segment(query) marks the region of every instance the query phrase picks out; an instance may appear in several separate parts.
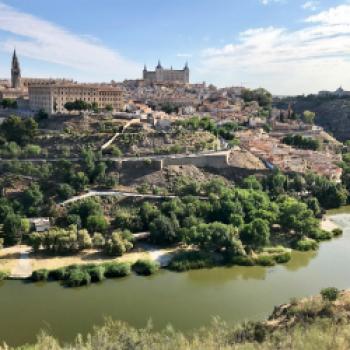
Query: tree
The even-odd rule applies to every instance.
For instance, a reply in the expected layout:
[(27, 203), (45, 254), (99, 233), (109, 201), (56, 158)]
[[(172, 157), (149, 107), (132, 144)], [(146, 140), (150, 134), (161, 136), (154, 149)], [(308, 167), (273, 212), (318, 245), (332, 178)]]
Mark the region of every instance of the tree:
[(90, 233), (91, 232), (101, 232), (103, 233), (107, 231), (109, 224), (104, 215), (90, 215), (87, 219), (86, 226)]
[(6, 246), (9, 246), (14, 245), (19, 243), (21, 239), (21, 220), (22, 220), (20, 216), (15, 214), (9, 214), (5, 219), (3, 223), (4, 238), (4, 242)]
[(20, 117), (16, 116), (11, 116), (5, 120), (1, 125), (0, 130), (5, 137), (8, 142), (12, 141), (22, 146), (32, 142), (37, 132), (38, 125), (34, 119), (32, 118), (21, 119)]
[(153, 243), (160, 244), (166, 244), (173, 243), (179, 241), (179, 236), (177, 235), (176, 228), (177, 223), (175, 223), (175, 218), (171, 219), (164, 215), (160, 215), (155, 219), (154, 219), (150, 225), (150, 238)]
[(112, 112), (114, 108), (113, 107), (112, 105), (108, 104), (108, 106), (107, 104), (105, 108), (107, 112)]
[(308, 124), (314, 124), (315, 116), (316, 116), (315, 113), (307, 110), (305, 112), (304, 110), (303, 117), (303, 121)]
[(133, 248), (133, 238), (130, 232), (128, 231), (116, 231), (112, 233), (111, 238), (107, 240), (104, 248), (104, 252), (108, 255), (115, 256), (121, 256), (128, 251)]
[(260, 218), (254, 220), (249, 224), (245, 225), (240, 235), (243, 242), (254, 247), (261, 247), (265, 246), (269, 243), (270, 233), (270, 229), (268, 221)]
[(32, 215), (37, 215), (43, 203), (44, 199), (43, 193), (41, 191), (39, 186), (35, 183), (23, 192), (22, 199), (22, 203), (26, 211), (27, 212)]
[(92, 238), (92, 246), (97, 249), (102, 249), (105, 245), (105, 240), (104, 236), (100, 233), (94, 233), (93, 237)]
[(248, 189), (257, 190), (262, 190), (262, 186), (260, 182), (259, 182), (255, 176), (249, 176), (245, 178), (243, 182), (243, 187)]
[(324, 301), (335, 301), (338, 297), (340, 293), (338, 289), (333, 287), (329, 287), (321, 290), (321, 295)]

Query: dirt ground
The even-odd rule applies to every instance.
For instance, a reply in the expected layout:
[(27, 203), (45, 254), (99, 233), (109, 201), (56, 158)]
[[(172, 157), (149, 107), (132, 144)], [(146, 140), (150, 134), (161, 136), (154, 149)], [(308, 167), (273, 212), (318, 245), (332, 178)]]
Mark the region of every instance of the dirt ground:
[(153, 247), (145, 245), (121, 257), (115, 258), (111, 258), (104, 256), (97, 250), (86, 250), (78, 254), (71, 256), (50, 256), (31, 253), (31, 247), (22, 245), (23, 246), (16, 246), (0, 250), (0, 271), (5, 271), (10, 273), (10, 275), (15, 275), (18, 277), (28, 277), (26, 273), (21, 276), (20, 269), (24, 254), (29, 253), (27, 261), (32, 271), (40, 269), (54, 269), (75, 264), (100, 264), (100, 263), (116, 261), (121, 262), (128, 262), (132, 263), (140, 259), (145, 259), (156, 260), (160, 262), (166, 261), (166, 257), (175, 250), (171, 249), (156, 249)]

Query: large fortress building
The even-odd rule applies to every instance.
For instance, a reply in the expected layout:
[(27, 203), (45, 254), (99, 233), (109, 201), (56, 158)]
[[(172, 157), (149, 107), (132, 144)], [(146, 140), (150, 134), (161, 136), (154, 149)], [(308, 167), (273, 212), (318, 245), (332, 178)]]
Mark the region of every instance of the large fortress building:
[(175, 82), (187, 84), (189, 83), (189, 78), (190, 72), (187, 62), (182, 70), (164, 69), (159, 60), (157, 65), (154, 71), (148, 71), (146, 66), (144, 67), (143, 74), (143, 78), (145, 81), (152, 82), (164, 83), (169, 82)]

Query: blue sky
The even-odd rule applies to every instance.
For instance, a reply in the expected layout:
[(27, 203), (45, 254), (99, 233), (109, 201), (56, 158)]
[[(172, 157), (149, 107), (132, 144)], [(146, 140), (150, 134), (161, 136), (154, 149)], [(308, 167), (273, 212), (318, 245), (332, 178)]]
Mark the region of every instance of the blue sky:
[(159, 0), (0, 0), (0, 77), (9, 77), (10, 52), (16, 47), (19, 55), (24, 76), (65, 77), (83, 81), (120, 81), (126, 78), (140, 78), (143, 63), (152, 69), (160, 58), (164, 66), (181, 68), (188, 59), (191, 70), (191, 81), (196, 82), (206, 81), (221, 86), (238, 85), (242, 82), (250, 88), (264, 86), (276, 94), (290, 94), (315, 92), (322, 89), (334, 89), (341, 85), (350, 90), (350, 2), (345, 0)]

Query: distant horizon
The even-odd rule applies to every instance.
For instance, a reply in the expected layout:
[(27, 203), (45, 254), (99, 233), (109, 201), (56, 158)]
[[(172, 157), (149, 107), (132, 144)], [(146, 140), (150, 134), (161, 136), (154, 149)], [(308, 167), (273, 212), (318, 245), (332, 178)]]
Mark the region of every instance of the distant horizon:
[(248, 0), (239, 4), (230, 0), (179, 0), (175, 2), (165, 2), (161, 0), (149, 0), (141, 2), (136, 0), (92, 0), (87, 3), (83, 0), (77, 0), (72, 3), (68, 0), (39, 0), (28, 2), (17, 0), (0, 0), (0, 77), (8, 78), (12, 51), (16, 48), (21, 64), (23, 76), (46, 78), (50, 77), (71, 79), (82, 82), (121, 81), (128, 79), (141, 79), (144, 63), (150, 70), (155, 67), (159, 58), (165, 67), (181, 69), (187, 61), (191, 69), (190, 82), (195, 83), (207, 82), (219, 87), (244, 85), (249, 88), (264, 87), (273, 94), (291, 96), (316, 93), (322, 90), (335, 90), (340, 86), (350, 90), (350, 21), (350, 2), (345, 0)]

